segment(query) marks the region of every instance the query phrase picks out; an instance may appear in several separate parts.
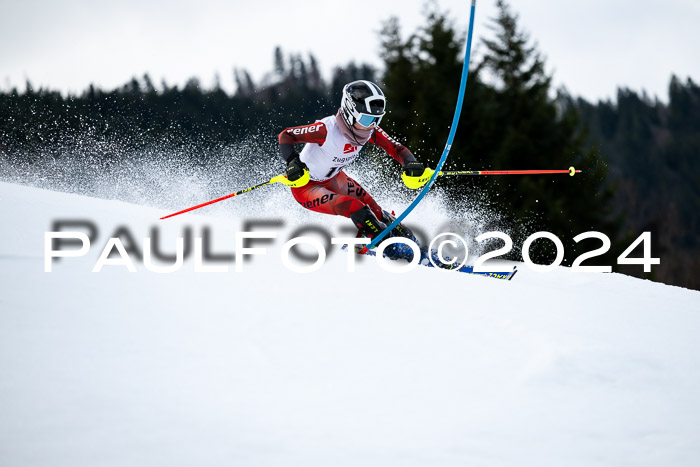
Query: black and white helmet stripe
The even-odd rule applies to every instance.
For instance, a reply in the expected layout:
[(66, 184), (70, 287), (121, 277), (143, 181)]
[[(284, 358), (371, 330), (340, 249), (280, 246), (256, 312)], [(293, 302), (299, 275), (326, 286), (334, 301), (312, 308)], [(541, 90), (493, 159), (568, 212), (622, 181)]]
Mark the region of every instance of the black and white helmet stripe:
[[(382, 101), (385, 106), (385, 97), (383, 93), (379, 87), (375, 83), (368, 81), (361, 81), (370, 87), (369, 88), (372, 90), (372, 96), (366, 97), (366, 105), (369, 106), (368, 102), (372, 100), (378, 99)], [(382, 113), (384, 111), (382, 108)]]

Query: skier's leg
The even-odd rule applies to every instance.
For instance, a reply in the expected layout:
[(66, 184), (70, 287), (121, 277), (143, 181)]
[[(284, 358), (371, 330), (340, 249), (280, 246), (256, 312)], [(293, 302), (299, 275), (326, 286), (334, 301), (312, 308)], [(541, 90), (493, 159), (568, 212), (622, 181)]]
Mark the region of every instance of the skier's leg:
[[(342, 171), (330, 180), (322, 182), (313, 182), (298, 188), (292, 188), (292, 193), (295, 199), (304, 207), (313, 211), (328, 214), (339, 215), (351, 218), (362, 234), (372, 239), (388, 226), (382, 219), (387, 219), (390, 223), (394, 219), (379, 206), (373, 198), (355, 181), (347, 176)], [(413, 260), (413, 251), (406, 245), (400, 243), (389, 246), (385, 251), (385, 256)], [(402, 226), (397, 226), (392, 232), (390, 236), (398, 235), (408, 237), (415, 241), (415, 237), (403, 234), (406, 229)]]
[(292, 193), (295, 199), (305, 208), (320, 213), (350, 217), (351, 213), (360, 209), (366, 205), (359, 199), (339, 193), (331, 189), (324, 183), (311, 183), (299, 188), (292, 188)]
[(352, 214), (365, 206), (369, 206), (374, 215), (381, 219), (383, 214), (381, 208), (367, 191), (342, 171), (334, 177), (323, 182), (312, 182), (300, 188), (292, 188), (292, 193), (295, 199), (305, 208), (321, 213), (339, 215), (350, 218)]
[(330, 190), (342, 195), (357, 199), (363, 204), (359, 207), (353, 204), (348, 212), (341, 215), (348, 217), (358, 209), (365, 205), (369, 206), (371, 210), (377, 218), (382, 219), (382, 209), (369, 193), (357, 182), (353, 179), (347, 176), (344, 171), (340, 171), (335, 177), (327, 181), (327, 186)]
[[(341, 191), (344, 189), (347, 195), (356, 197), (369, 207), (378, 220), (385, 225), (391, 224), (396, 219), (393, 215), (380, 207), (373, 198), (361, 185), (341, 171), (333, 180), (333, 186), (329, 188), (335, 191)], [(400, 236), (412, 239), (413, 241), (417, 241), (411, 230), (399, 223), (392, 231), (390, 237)]]

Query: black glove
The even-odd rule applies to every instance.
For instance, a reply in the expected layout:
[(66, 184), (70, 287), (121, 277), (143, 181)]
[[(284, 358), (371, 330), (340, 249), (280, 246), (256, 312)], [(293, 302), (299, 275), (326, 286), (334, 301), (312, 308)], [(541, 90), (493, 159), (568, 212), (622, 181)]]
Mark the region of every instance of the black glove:
[(418, 177), (423, 174), (425, 170), (425, 166), (421, 163), (417, 161), (413, 161), (405, 164), (404, 168), (404, 172), (407, 176), (412, 177)]
[(298, 154), (294, 154), (294, 156), (287, 164), (286, 173), (288, 181), (296, 181), (304, 175), (304, 170), (307, 169), (308, 170), (307, 166), (301, 161)]

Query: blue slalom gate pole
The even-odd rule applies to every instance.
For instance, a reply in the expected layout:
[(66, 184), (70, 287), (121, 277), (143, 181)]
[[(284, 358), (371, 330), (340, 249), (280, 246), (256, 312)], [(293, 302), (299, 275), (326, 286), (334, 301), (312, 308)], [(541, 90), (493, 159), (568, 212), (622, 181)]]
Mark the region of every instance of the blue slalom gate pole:
[(471, 4), (470, 19), (468, 31), (467, 45), (465, 55), (459, 92), (456, 108), (447, 142), (442, 155), (430, 179), (416, 198), (388, 227), (374, 238), (366, 247), (362, 249), (362, 252), (373, 248), (407, 216), (418, 204), (426, 194), (439, 174), (451, 148), (452, 143), (456, 133), (457, 127), (461, 112), (468, 74), (472, 40), (476, 0), (472, 0)]

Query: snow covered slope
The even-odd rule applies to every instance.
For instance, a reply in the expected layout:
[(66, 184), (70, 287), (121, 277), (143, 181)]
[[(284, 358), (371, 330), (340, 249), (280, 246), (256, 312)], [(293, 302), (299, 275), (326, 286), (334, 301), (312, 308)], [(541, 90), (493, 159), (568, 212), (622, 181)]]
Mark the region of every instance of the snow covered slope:
[[(287, 220), (264, 256), (255, 256), (237, 273), (233, 262), (207, 262), (205, 267), (228, 266), (228, 272), (196, 272), (192, 254), (177, 273), (151, 273), (140, 260), (134, 260), (136, 272), (108, 264), (98, 273), (91, 272), (109, 236), (121, 228), (132, 236), (138, 251), (155, 226), (163, 252), (175, 252), (175, 239), (189, 228), (197, 238), (208, 228), (213, 254), (232, 254), (245, 218), (191, 216), (159, 221), (162, 210), (0, 183), (0, 465), (5, 467), (48, 466), (200, 465), (217, 466), (464, 466), (697, 466), (700, 461), (700, 293), (616, 274), (580, 274), (562, 267), (550, 273), (533, 272), (522, 265), (516, 278), (509, 282), (425, 268), (402, 274), (387, 273), (371, 258), (360, 258), (355, 274), (346, 271), (346, 257), (335, 249), (321, 269), (308, 275), (291, 272), (281, 264), (279, 249), (299, 225)], [(54, 260), (51, 273), (44, 272), (44, 236), (55, 220), (87, 220), (99, 229), (87, 256)]]

